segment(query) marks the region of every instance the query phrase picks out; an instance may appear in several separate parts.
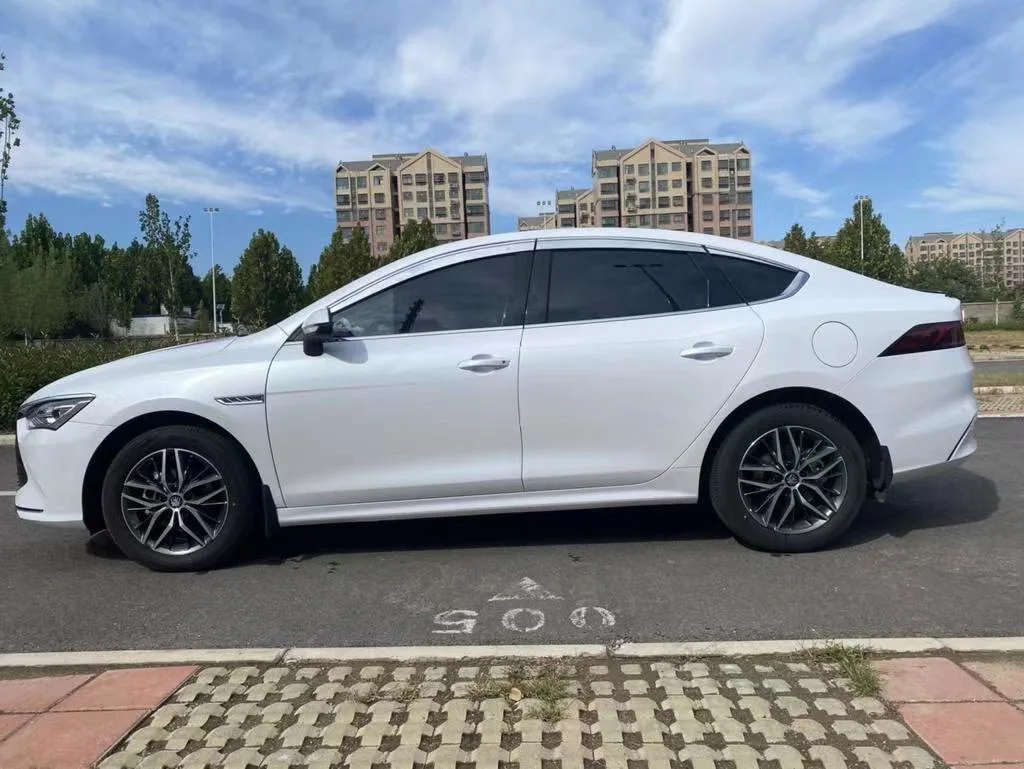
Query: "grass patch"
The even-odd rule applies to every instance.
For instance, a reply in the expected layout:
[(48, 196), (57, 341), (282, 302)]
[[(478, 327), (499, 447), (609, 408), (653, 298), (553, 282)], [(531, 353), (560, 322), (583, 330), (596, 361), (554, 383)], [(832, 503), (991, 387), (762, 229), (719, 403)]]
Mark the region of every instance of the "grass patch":
[(965, 335), (968, 346), (972, 349), (1007, 350), (1020, 348), (1024, 352), (1024, 329), (1016, 328), (1003, 328), (971, 329), (965, 329)]
[(808, 650), (808, 655), (811, 661), (821, 664), (835, 664), (843, 676), (849, 679), (854, 692), (860, 696), (877, 696), (880, 692), (880, 683), (877, 674), (870, 664), (869, 653), (864, 647), (847, 645), (840, 643), (829, 643), (824, 646)]
[(536, 700), (537, 704), (530, 707), (525, 714), (528, 718), (536, 718), (550, 722), (559, 721), (563, 716), (563, 701), (570, 696), (569, 683), (563, 676), (558, 662), (546, 662), (530, 665), (521, 662), (517, 662), (507, 667), (506, 679), (502, 680), (491, 679), (475, 681), (468, 691), (470, 698), (477, 700), (502, 697), (512, 702), (523, 700)]
[(1014, 386), (1024, 386), (1024, 370), (1020, 371), (988, 371), (980, 370), (976, 368), (974, 374), (974, 386), (999, 386), (1003, 385)]

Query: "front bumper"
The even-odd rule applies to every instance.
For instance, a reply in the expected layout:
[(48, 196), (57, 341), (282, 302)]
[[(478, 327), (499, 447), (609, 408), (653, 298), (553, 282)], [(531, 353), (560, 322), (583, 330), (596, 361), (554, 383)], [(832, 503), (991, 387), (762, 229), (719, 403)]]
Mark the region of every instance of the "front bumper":
[(20, 466), (18, 470), (19, 489), (14, 499), (18, 516), (24, 520), (57, 526), (84, 527), (82, 508), (83, 485), (87, 466), (96, 449), (110, 431), (109, 427), (71, 421), (56, 430), (28, 430), (25, 420), (19, 420), (16, 432), (16, 461)]

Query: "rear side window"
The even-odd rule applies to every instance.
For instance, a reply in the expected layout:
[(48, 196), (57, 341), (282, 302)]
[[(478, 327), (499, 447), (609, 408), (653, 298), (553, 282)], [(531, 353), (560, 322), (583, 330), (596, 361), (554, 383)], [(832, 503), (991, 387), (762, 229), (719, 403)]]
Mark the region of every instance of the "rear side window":
[(717, 276), (710, 281), (688, 253), (680, 251), (614, 248), (554, 250), (550, 252), (547, 321), (551, 323), (634, 317), (706, 309), (710, 307), (743, 303), (734, 290)]
[(795, 270), (761, 262), (730, 257), (718, 254), (710, 254), (710, 262), (718, 267), (746, 302), (762, 301), (778, 297), (788, 288), (797, 274)]

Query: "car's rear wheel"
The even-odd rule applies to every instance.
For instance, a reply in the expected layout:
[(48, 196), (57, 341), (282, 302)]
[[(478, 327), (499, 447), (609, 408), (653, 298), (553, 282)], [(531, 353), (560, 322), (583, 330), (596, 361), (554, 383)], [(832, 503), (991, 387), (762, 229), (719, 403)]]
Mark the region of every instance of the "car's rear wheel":
[(835, 542), (848, 530), (864, 504), (867, 484), (865, 453), (854, 435), (840, 420), (821, 408), (809, 404), (791, 403), (769, 406), (746, 417), (729, 432), (712, 460), (708, 489), (713, 509), (739, 540), (755, 548), (777, 552), (802, 552), (823, 548)]
[(115, 456), (105, 476), (102, 491), (103, 517), (112, 539), (127, 556), (157, 571), (190, 571), (210, 569), (225, 564), (239, 552), (252, 528), (257, 499), (254, 480), (238, 448), (223, 436), (200, 426), (163, 426), (146, 432), (127, 443)]

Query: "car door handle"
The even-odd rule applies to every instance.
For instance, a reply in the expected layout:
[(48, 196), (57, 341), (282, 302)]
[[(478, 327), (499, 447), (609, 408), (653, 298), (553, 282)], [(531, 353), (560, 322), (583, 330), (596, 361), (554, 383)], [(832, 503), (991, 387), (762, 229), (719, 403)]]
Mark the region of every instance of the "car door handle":
[(486, 372), (507, 368), (510, 364), (510, 360), (506, 358), (498, 358), (487, 355), (477, 355), (470, 359), (462, 361), (457, 365), (460, 369), (477, 372)]
[(681, 357), (697, 360), (712, 360), (730, 355), (734, 351), (734, 347), (726, 345), (716, 345), (710, 342), (698, 342), (691, 348), (684, 350), (680, 353)]

